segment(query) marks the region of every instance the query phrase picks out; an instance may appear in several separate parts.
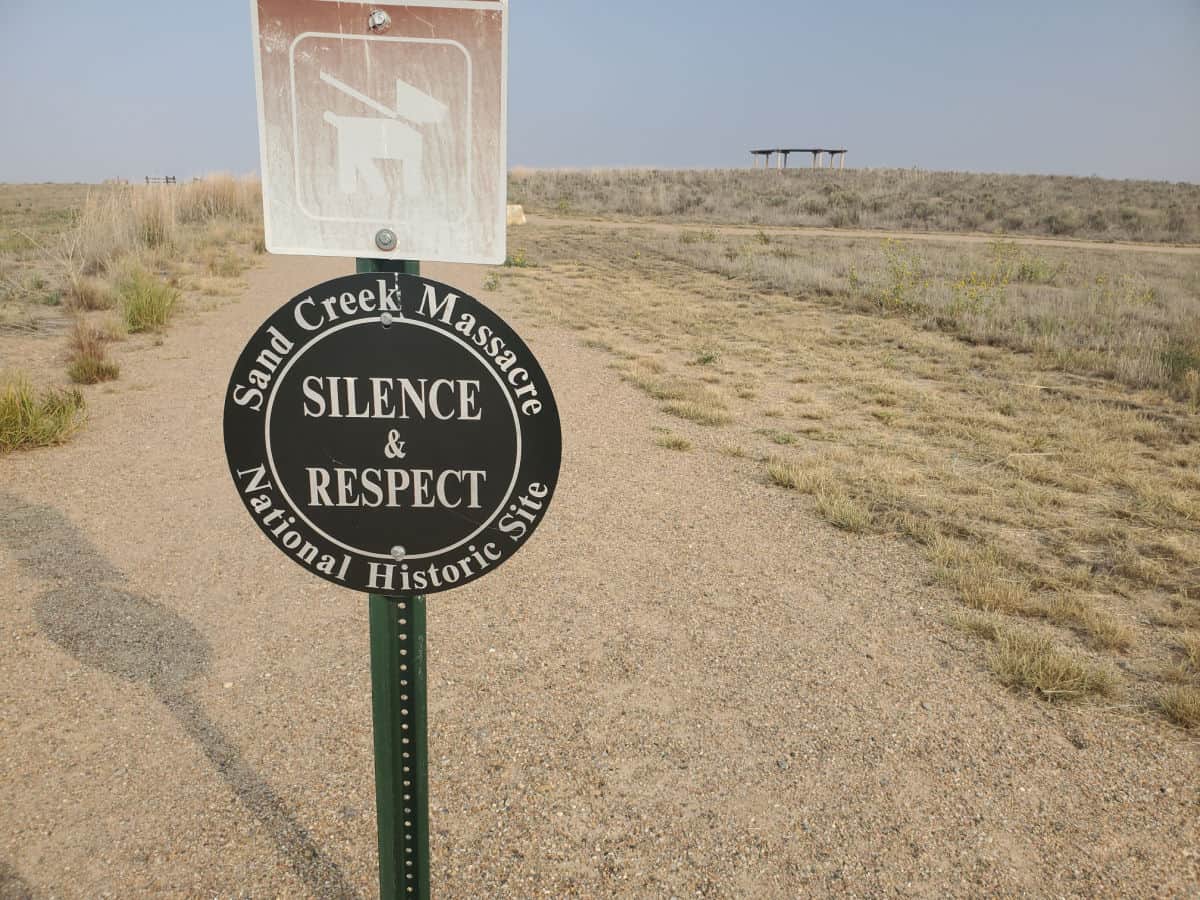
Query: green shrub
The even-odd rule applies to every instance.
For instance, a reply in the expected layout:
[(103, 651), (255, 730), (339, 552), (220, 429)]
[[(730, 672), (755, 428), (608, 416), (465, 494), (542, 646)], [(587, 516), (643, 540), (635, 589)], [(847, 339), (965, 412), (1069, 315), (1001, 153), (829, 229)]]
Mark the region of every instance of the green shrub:
[(0, 384), (0, 452), (59, 444), (66, 440), (82, 421), (84, 403), (82, 395), (78, 390), (48, 390), (38, 395), (24, 376), (15, 376)]
[(120, 298), (122, 314), (127, 328), (131, 333), (163, 330), (174, 312), (179, 298), (179, 291), (143, 270), (138, 269), (127, 276), (120, 284)]

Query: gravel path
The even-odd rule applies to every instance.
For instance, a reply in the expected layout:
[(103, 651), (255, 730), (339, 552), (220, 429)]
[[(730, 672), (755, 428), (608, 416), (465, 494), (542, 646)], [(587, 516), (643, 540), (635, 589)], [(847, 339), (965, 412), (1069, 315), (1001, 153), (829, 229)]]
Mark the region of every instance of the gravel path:
[[(429, 602), (434, 894), (439, 897), (1196, 897), (1200, 892), (1198, 745), (1158, 722), (1092, 706), (1052, 707), (1004, 692), (942, 618), (952, 605), (903, 543), (844, 535), (799, 510), (790, 496), (750, 478), (752, 463), (654, 446), (655, 403), (619, 381), (603, 353), (582, 349), (572, 331), (513, 318), (554, 383), (564, 422), (564, 463), (555, 505), (530, 545), (494, 575)], [(0, 458), (0, 897), (373, 896), (375, 856), (366, 600), (308, 575), (269, 545), (242, 508), (224, 466), (220, 422), (224, 386), (236, 355), (259, 322), (294, 292), (352, 269), (349, 261), (275, 258), (252, 274), (245, 299), (179, 321), (163, 344), (123, 356), (121, 382), (89, 392), (91, 422), (68, 446)], [(428, 266), (427, 272), (489, 300), (477, 268)]]

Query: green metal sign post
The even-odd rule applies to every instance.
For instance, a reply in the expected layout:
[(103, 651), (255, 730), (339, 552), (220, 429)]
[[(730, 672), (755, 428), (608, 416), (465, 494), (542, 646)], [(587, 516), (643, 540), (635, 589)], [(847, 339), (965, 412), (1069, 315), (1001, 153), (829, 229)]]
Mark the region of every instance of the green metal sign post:
[(429, 869), (428, 761), (426, 653), (426, 597), (391, 597), (372, 594), (369, 601), (371, 666), (378, 835), (380, 896), (382, 900), (429, 899)]
[[(429, 853), (426, 631), (426, 598), (422, 595), (399, 597), (369, 595), (370, 643), (380, 887), (381, 900), (429, 900)], [(419, 261), (358, 258), (355, 268), (358, 273), (393, 272), (420, 275)]]

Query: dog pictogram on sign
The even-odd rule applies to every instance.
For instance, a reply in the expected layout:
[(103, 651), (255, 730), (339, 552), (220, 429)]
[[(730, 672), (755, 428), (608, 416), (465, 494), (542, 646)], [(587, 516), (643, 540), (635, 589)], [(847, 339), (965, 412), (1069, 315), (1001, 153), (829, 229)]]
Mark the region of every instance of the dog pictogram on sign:
[(416, 124), (436, 124), (445, 120), (449, 107), (401, 80), (396, 81), (397, 106), (393, 110), (364, 95), (325, 72), (321, 72), (321, 80), (376, 112), (376, 116), (345, 116), (327, 110), (322, 117), (337, 130), (337, 151), (339, 187), (343, 194), (355, 194), (362, 178), (370, 192), (377, 196), (386, 196), (387, 185), (377, 161), (393, 161), (402, 165), (403, 194), (410, 199), (426, 193), (423, 173), (424, 137), (420, 131), (402, 120)]

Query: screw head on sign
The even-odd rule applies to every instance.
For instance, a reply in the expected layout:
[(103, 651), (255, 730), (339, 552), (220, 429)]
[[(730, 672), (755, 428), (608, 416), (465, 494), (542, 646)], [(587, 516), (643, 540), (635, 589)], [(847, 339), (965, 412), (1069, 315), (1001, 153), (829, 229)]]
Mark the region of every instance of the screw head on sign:
[(406, 547), (400, 546), (394, 546), (391, 550), (391, 556), (398, 562), (403, 561), (407, 555)]
[(368, 27), (371, 32), (378, 34), (386, 32), (390, 27), (392, 21), (390, 15), (385, 11), (376, 9), (371, 12), (368, 18)]
[(380, 250), (389, 251), (394, 250), (397, 245), (397, 236), (394, 231), (385, 228), (378, 231), (375, 240), (377, 246)]

